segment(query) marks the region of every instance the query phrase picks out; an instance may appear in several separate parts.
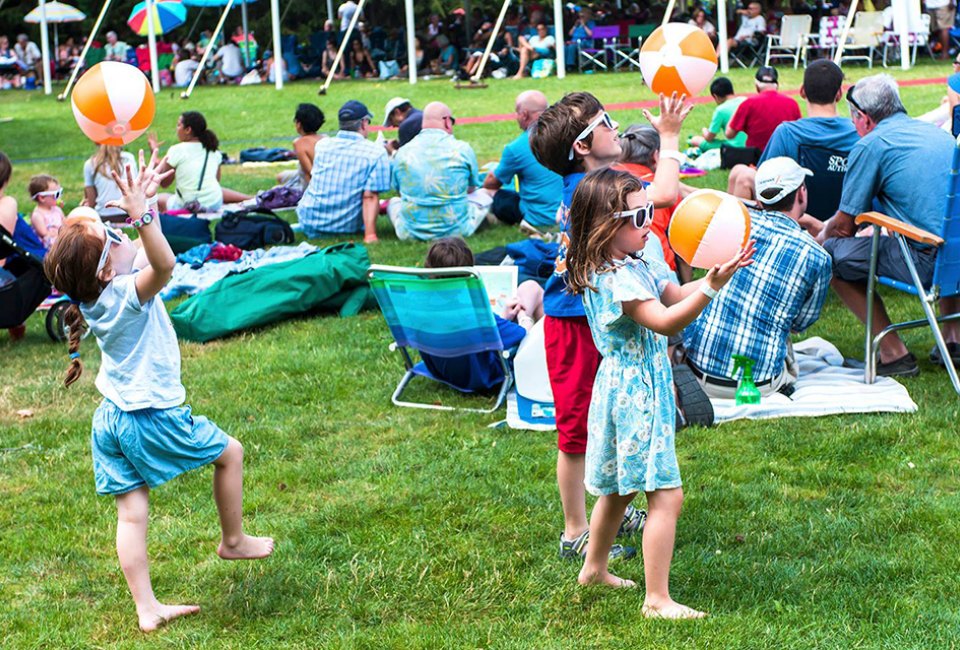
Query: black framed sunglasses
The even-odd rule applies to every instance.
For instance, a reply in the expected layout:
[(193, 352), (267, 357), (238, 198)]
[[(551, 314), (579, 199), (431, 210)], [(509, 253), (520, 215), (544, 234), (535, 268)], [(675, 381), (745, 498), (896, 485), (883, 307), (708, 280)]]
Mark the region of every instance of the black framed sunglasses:
[(612, 217), (616, 219), (624, 218), (627, 219), (632, 219), (632, 223), (633, 227), (639, 230), (650, 225), (653, 219), (655, 209), (653, 203), (648, 203), (640, 207), (630, 210), (621, 211), (613, 213)]
[(856, 85), (851, 85), (848, 89), (845, 97), (847, 102), (855, 109), (861, 114), (868, 115), (856, 101), (853, 97), (853, 91)]

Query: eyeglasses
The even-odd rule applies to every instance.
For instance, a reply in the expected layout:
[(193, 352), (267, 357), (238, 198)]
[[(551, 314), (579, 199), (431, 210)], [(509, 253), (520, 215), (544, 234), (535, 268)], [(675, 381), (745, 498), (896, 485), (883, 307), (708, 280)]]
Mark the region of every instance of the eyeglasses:
[(55, 190), (42, 191), (34, 194), (32, 197), (34, 200), (42, 196), (51, 196), (58, 201), (62, 195), (63, 188), (62, 187)]
[(447, 115), (449, 116), (443, 116), (443, 118), (442, 119), (450, 121), (451, 125), (455, 125), (456, 123), (456, 118), (451, 115)]
[(96, 269), (95, 275), (98, 276), (104, 267), (109, 256), (111, 244), (120, 245), (123, 240), (120, 231), (114, 228), (111, 228), (100, 222), (105, 234), (105, 238), (104, 247)]
[(623, 218), (632, 220), (633, 227), (639, 230), (649, 226), (653, 219), (655, 207), (653, 203), (650, 202), (642, 206), (631, 210), (622, 211), (613, 213), (612, 217), (615, 219)]
[(846, 100), (859, 114), (868, 115), (861, 107), (853, 98), (853, 92), (855, 85), (849, 87), (846, 94)]
[(570, 160), (574, 160), (575, 154), (574, 145), (579, 142), (585, 139), (602, 123), (609, 129), (615, 131), (619, 128), (619, 124), (611, 118), (607, 112), (603, 111), (600, 115), (593, 119), (581, 133), (577, 137), (571, 147), (568, 158)]

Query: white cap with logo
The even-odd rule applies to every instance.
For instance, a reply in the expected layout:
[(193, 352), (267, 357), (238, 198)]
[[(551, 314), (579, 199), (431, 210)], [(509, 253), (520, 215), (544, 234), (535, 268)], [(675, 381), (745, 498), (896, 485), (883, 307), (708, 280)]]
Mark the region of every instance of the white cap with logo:
[(755, 191), (759, 202), (770, 205), (778, 202), (803, 184), (807, 176), (812, 176), (813, 172), (806, 168), (802, 167), (793, 159), (786, 157), (776, 157), (767, 160), (761, 164), (757, 170), (755, 178)]

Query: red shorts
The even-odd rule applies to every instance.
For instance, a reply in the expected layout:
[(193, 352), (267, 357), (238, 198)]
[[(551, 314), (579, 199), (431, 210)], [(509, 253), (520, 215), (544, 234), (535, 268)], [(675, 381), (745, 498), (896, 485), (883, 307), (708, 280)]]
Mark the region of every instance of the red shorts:
[(584, 454), (587, 446), (587, 422), (593, 384), (601, 358), (594, 343), (586, 317), (555, 317), (545, 316), (544, 321), (544, 331), (546, 358), (549, 377), (554, 398), (559, 451), (571, 454)]

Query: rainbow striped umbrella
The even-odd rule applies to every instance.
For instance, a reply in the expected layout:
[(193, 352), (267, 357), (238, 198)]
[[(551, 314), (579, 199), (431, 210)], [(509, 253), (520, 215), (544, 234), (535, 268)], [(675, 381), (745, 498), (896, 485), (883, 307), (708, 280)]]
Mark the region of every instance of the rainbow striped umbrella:
[[(186, 7), (178, 0), (163, 0), (153, 2), (153, 18), (155, 33), (163, 34), (183, 24), (186, 19)], [(142, 36), (147, 36), (149, 25), (147, 21), (147, 15), (146, 2), (141, 2), (135, 5), (128, 19), (127, 23), (134, 32)]]

